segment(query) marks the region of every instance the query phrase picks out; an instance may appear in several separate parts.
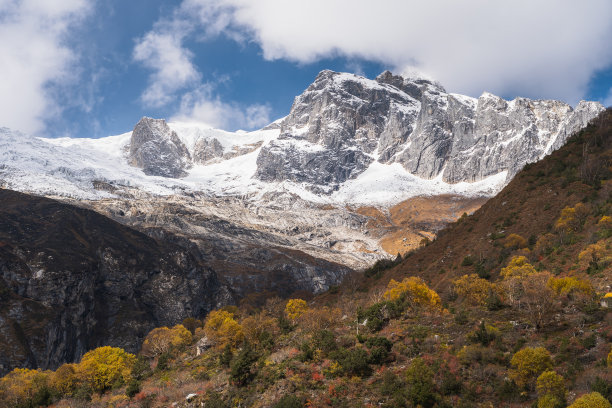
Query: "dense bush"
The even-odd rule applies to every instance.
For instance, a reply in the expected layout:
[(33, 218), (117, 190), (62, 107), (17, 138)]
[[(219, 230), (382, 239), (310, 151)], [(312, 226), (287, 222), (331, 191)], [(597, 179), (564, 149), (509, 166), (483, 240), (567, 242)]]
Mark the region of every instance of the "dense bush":
[(210, 312), (205, 322), (204, 329), (206, 334), (215, 344), (218, 349), (222, 349), (228, 344), (233, 348), (235, 348), (244, 341), (244, 333), (242, 327), (234, 318), (235, 314), (225, 310), (218, 310)]
[(77, 367), (77, 375), (81, 381), (86, 383), (95, 391), (102, 391), (122, 385), (131, 378), (131, 370), (136, 360), (135, 356), (126, 352), (120, 348), (104, 346), (85, 353)]
[(276, 408), (301, 408), (303, 407), (303, 403), (301, 399), (293, 395), (284, 395), (278, 402), (271, 407)]
[(406, 371), (407, 390), (406, 394), (408, 399), (415, 407), (420, 406), (426, 408), (433, 407), (436, 402), (436, 398), (434, 378), (434, 374), (430, 367), (426, 365), (424, 361), (420, 358), (416, 358), (410, 364)]
[(342, 349), (334, 352), (329, 356), (339, 363), (343, 373), (349, 376), (360, 376), (362, 377), (370, 375), (372, 371), (368, 363), (369, 355), (364, 349), (349, 349), (351, 350)]
[(596, 392), (592, 392), (592, 393), (584, 395), (579, 398), (567, 408), (612, 408), (612, 404), (600, 394)]
[(524, 387), (529, 385), (541, 374), (545, 371), (552, 369), (553, 366), (551, 357), (549, 352), (542, 347), (530, 348), (532, 347), (527, 347), (515, 353), (511, 360), (511, 364), (513, 368), (510, 372), (510, 377), (520, 386)]
[(141, 350), (141, 354), (150, 357), (157, 356), (169, 352), (171, 348), (175, 348), (179, 349), (191, 343), (192, 339), (192, 333), (182, 325), (177, 325), (171, 328), (165, 327), (155, 328), (147, 335), (142, 344)]
[(256, 353), (247, 342), (240, 352), (232, 362), (230, 368), (230, 379), (238, 385), (243, 386), (249, 383), (254, 378), (256, 373), (254, 366), (259, 357), (257, 353)]
[(364, 277), (378, 279), (383, 275), (385, 271), (394, 267), (401, 263), (402, 259), (401, 255), (399, 254), (394, 260), (388, 259), (382, 259), (375, 261), (374, 265), (364, 271)]

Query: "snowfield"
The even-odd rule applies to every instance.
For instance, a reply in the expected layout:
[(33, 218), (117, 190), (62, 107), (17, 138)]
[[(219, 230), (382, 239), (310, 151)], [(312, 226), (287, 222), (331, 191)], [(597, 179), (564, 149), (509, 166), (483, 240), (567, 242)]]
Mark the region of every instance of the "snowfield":
[[(506, 183), (506, 171), (477, 182), (450, 184), (442, 181), (440, 177), (430, 180), (419, 178), (406, 171), (399, 163), (385, 164), (374, 161), (364, 173), (343, 183), (338, 190), (329, 195), (319, 195), (312, 193), (304, 183), (285, 182), (265, 182), (252, 178), (257, 168), (257, 158), (261, 147), (249, 153), (207, 165), (194, 165), (183, 179), (175, 179), (145, 175), (141, 169), (130, 166), (127, 162), (126, 153), (130, 142), (131, 132), (97, 139), (83, 138), (39, 138), (2, 128), (0, 132), (0, 179), (4, 187), (43, 195), (93, 200), (115, 197), (129, 190), (132, 195), (134, 190), (153, 195), (187, 194), (191, 192), (198, 192), (213, 196), (242, 196), (254, 200), (261, 200), (273, 193), (292, 193), (307, 201), (324, 204), (363, 204), (388, 206), (415, 196), (445, 194), (458, 194), (470, 196), (491, 196), (500, 190)], [(233, 133), (186, 123), (169, 123), (170, 128), (174, 130), (191, 152), (198, 138), (216, 138), (226, 150), (262, 142), (262, 146), (278, 139), (280, 131), (276, 129), (248, 132), (240, 131)], [(291, 140), (281, 142), (293, 144), (296, 149), (315, 149), (319, 147), (308, 142)], [(107, 183), (111, 188), (101, 189), (99, 183)]]

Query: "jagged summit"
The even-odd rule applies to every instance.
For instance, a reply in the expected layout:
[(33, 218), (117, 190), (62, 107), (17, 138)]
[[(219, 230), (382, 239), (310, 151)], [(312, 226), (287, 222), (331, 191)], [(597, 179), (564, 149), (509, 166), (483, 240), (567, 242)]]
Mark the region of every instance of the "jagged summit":
[[(103, 198), (125, 189), (161, 194), (204, 191), (213, 195), (268, 197), (289, 192), (309, 201), (326, 202), (395, 203), (415, 195), (448, 193), (493, 195), (526, 163), (535, 161), (561, 146), (569, 135), (584, 126), (604, 108), (596, 102), (582, 102), (574, 109), (563, 102), (517, 98), (510, 102), (486, 92), (477, 98), (447, 92), (440, 84), (420, 76), (404, 77), (385, 71), (373, 80), (354, 74), (323, 70), (304, 92), (296, 97), (289, 114), (260, 130), (252, 132), (229, 132), (183, 123), (167, 123), (162, 119), (142, 118), (131, 133), (100, 139), (52, 139), (20, 137), (5, 129), (0, 137), (1, 178), (4, 184), (19, 190), (52, 195)], [(102, 191), (95, 188), (101, 182), (112, 186)]]
[(178, 137), (175, 131), (171, 130), (165, 120), (144, 117), (136, 124), (131, 136), (129, 154), (129, 163), (134, 166), (142, 168), (145, 174), (149, 175), (167, 177), (182, 177), (187, 175), (186, 171), (190, 166), (191, 157), (186, 147)]
[(399, 163), (410, 174), (426, 179), (440, 178), (447, 183), (472, 182), (505, 172), (509, 180), (526, 163), (535, 161), (562, 144), (572, 132), (584, 126), (604, 108), (597, 102), (581, 102), (575, 110), (563, 102), (517, 98), (510, 102), (486, 92), (478, 99), (447, 92), (441, 85), (425, 79), (404, 78), (385, 70), (374, 81), (355, 75), (326, 70), (321, 72), (313, 83), (295, 100), (290, 113), (282, 123), (280, 137), (263, 148), (258, 158), (256, 177), (264, 181), (290, 181), (309, 184), (314, 192), (329, 192), (337, 189), (347, 180), (357, 178), (375, 162), (386, 164)]

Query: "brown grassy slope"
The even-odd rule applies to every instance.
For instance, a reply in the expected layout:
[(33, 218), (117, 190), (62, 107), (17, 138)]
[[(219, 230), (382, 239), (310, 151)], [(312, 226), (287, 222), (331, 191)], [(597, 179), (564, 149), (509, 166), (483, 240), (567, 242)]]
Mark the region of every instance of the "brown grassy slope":
[[(400, 279), (407, 276), (416, 275), (423, 277), (439, 292), (444, 293), (448, 290), (450, 282), (457, 277), (466, 273), (474, 273), (475, 266), (461, 266), (465, 256), (471, 256), (475, 263), (482, 262), (485, 269), (495, 278), (501, 267), (506, 265), (510, 252), (501, 245), (503, 238), (495, 239), (499, 236), (515, 233), (527, 238), (531, 236), (535, 238), (552, 231), (555, 222), (563, 208), (584, 201), (599, 205), (609, 199), (611, 188), (606, 179), (610, 179), (610, 164), (612, 160), (612, 110), (608, 109), (597, 118), (594, 123), (571, 138), (565, 146), (538, 162), (527, 166), (496, 196), (492, 198), (472, 215), (450, 225), (440, 233), (433, 243), (416, 251), (398, 266), (385, 274), (384, 279), (380, 279), (376, 286), (386, 285), (389, 278)], [(561, 269), (554, 272), (564, 272), (560, 260), (548, 259)]]

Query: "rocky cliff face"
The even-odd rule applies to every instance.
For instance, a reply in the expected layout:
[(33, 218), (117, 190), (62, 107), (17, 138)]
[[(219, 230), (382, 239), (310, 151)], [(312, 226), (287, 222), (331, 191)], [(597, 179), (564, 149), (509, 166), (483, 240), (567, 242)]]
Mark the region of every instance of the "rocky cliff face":
[(130, 143), (128, 160), (131, 165), (142, 168), (145, 174), (155, 176), (171, 177), (174, 178), (186, 176), (186, 170), (191, 166), (191, 157), (189, 152), (186, 147), (174, 131), (172, 131), (164, 120), (160, 119), (154, 119), (145, 117), (140, 120), (135, 127), (132, 133)]
[[(136, 352), (144, 336), (154, 327), (176, 324), (186, 317), (204, 317), (211, 309), (235, 303), (253, 291), (287, 296), (296, 291), (318, 292), (338, 283), (349, 268), (309, 256), (299, 251), (276, 248), (273, 242), (266, 247), (257, 246), (257, 232), (237, 228), (226, 221), (196, 217), (190, 221), (203, 232), (199, 235), (184, 236), (169, 232), (176, 223), (176, 231), (189, 225), (180, 220), (184, 214), (177, 208), (164, 215), (175, 220), (163, 220), (167, 228), (140, 225), (146, 234), (117, 223), (96, 212), (46, 199), (0, 189), (0, 349), (0, 376), (16, 367), (54, 368), (63, 363), (77, 360), (84, 352), (101, 345), (119, 346), (131, 352)], [(225, 235), (235, 239), (223, 238), (221, 233), (225, 227)], [(209, 232), (214, 226), (216, 234)]]
[(385, 72), (373, 81), (351, 74), (323, 71), (301, 96), (297, 97), (288, 116), (282, 123), (280, 137), (263, 148), (258, 156), (256, 178), (266, 181), (288, 180), (309, 183), (314, 191), (329, 192), (345, 181), (358, 176), (374, 161), (385, 163), (399, 163), (412, 174), (427, 179), (439, 177), (448, 183), (473, 182), (507, 170), (509, 179), (526, 163), (535, 161), (563, 144), (565, 140), (603, 110), (603, 106), (594, 102), (581, 102), (575, 110), (561, 102), (518, 98), (509, 102), (485, 92), (479, 99), (448, 93), (438, 84), (424, 79), (404, 78)]

